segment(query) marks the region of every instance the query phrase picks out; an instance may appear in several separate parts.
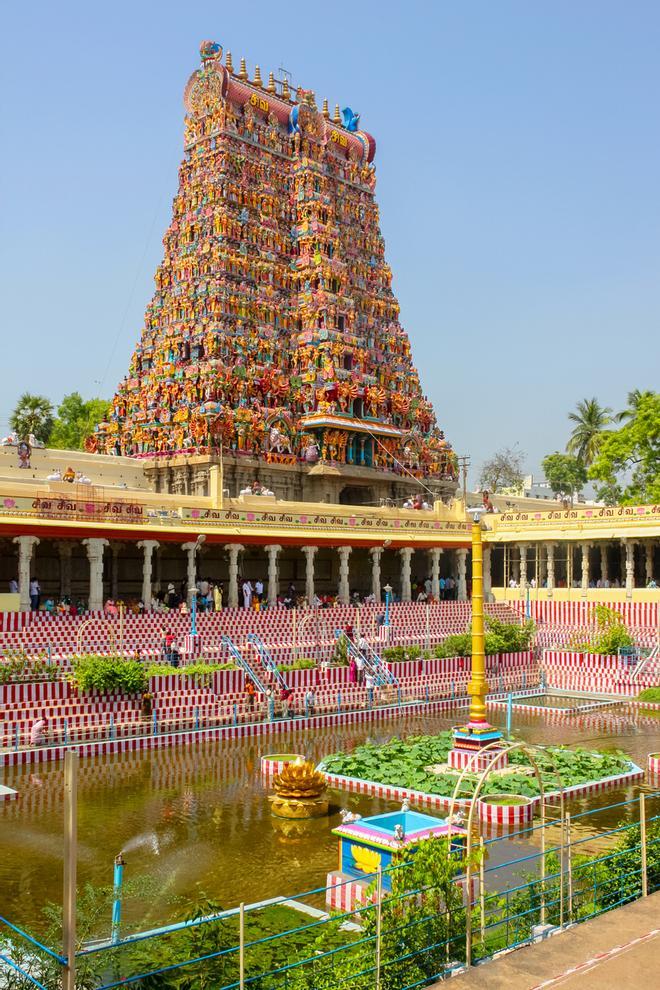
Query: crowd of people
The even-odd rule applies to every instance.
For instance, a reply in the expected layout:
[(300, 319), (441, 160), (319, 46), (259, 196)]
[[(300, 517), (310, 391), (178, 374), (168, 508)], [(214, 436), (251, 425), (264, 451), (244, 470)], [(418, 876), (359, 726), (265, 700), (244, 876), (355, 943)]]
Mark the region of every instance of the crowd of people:
[[(104, 613), (109, 618), (117, 618), (122, 607), (126, 613), (138, 615), (149, 612), (164, 614), (174, 612), (185, 614), (190, 611), (186, 582), (182, 581), (178, 588), (173, 582), (169, 582), (164, 592), (156, 592), (151, 602), (146, 602), (141, 599), (124, 600), (109, 598), (104, 602)], [(29, 588), (31, 611), (42, 610), (52, 615), (81, 615), (87, 610), (86, 601), (66, 595), (46, 597), (43, 601), (39, 582), (36, 577), (31, 580)], [(337, 593), (315, 593), (310, 603), (305, 595), (299, 593), (294, 582), (290, 582), (285, 590), (277, 595), (275, 607), (289, 609), (305, 607), (328, 609), (340, 604)], [(227, 603), (224, 586), (221, 581), (202, 578), (196, 582), (197, 591), (195, 604), (197, 612), (220, 612)], [(239, 606), (257, 612), (269, 606), (263, 580), (252, 580), (244, 577), (239, 579)], [(452, 576), (439, 578), (439, 601), (455, 600), (457, 596), (457, 582)], [(413, 591), (413, 600), (419, 602), (432, 602), (436, 600), (432, 593), (432, 580), (428, 578), (418, 583)], [(372, 604), (376, 601), (373, 593), (363, 594), (354, 589), (350, 597), (351, 605)], [(10, 579), (8, 592), (18, 594), (19, 590), (17, 579)], [(401, 600), (393, 590), (389, 601), (394, 602)], [(619, 587), (614, 582), (611, 587)], [(511, 587), (518, 586), (510, 582)]]

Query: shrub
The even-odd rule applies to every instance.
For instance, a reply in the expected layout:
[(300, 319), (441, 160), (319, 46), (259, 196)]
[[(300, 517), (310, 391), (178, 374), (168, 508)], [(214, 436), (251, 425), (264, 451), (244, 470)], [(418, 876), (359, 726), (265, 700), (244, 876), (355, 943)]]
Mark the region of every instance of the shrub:
[(104, 694), (114, 692), (137, 694), (144, 692), (147, 686), (147, 674), (142, 664), (135, 660), (128, 660), (118, 656), (102, 656), (94, 654), (86, 654), (74, 658), (72, 666), (73, 672), (72, 681), (80, 692), (95, 692)]
[(50, 664), (45, 653), (32, 657), (28, 655), (25, 649), (6, 649), (4, 653), (4, 658), (0, 660), (0, 684), (10, 683), (14, 681), (47, 680), (53, 681), (58, 679), (60, 675), (60, 669), (57, 664)]
[(644, 690), (638, 695), (638, 699), (649, 702), (660, 702), (660, 687), (652, 687)]
[(423, 656), (426, 660), (431, 655), (426, 651), (422, 651), (421, 646), (417, 645), (412, 645), (408, 647), (398, 646), (384, 649), (380, 654), (382, 659), (388, 662), (399, 662), (419, 660)]
[(317, 664), (315, 660), (310, 658), (300, 658), (289, 664), (278, 664), (277, 669), (282, 672), (286, 672), (292, 670), (297, 670), (312, 669), (316, 668)]
[(147, 678), (154, 678), (173, 675), (184, 677), (190, 677), (196, 680), (208, 683), (215, 672), (223, 670), (229, 670), (238, 669), (236, 664), (232, 662), (224, 663), (208, 663), (201, 661), (181, 667), (176, 667), (166, 664), (152, 664), (146, 670), (146, 674)]
[(335, 664), (343, 666), (348, 666), (349, 661), (348, 652), (348, 645), (345, 636), (340, 636), (335, 644), (335, 648), (332, 660)]
[[(490, 655), (521, 652), (529, 649), (536, 628), (532, 620), (521, 624), (501, 622), (486, 615), (485, 620), (485, 654)], [(465, 633), (452, 635), (448, 637), (434, 649), (434, 655), (440, 658), (458, 656), (472, 656), (472, 630), (470, 625)]]
[(630, 647), (634, 645), (634, 641), (623, 621), (621, 614), (616, 610), (603, 605), (597, 605), (595, 609), (595, 615), (599, 632), (592, 640), (582, 641), (572, 641), (569, 645), (571, 649), (587, 653), (601, 655), (615, 655), (621, 649)]

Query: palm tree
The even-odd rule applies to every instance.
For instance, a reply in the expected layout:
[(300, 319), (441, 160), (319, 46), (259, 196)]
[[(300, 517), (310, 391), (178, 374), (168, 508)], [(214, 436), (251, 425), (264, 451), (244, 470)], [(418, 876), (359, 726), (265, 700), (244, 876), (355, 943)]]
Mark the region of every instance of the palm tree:
[(566, 447), (567, 452), (574, 455), (585, 467), (589, 467), (597, 456), (604, 434), (604, 429), (612, 420), (612, 410), (608, 407), (602, 407), (595, 397), (578, 402), (575, 412), (569, 413), (568, 418), (575, 424)]
[(638, 411), (640, 402), (648, 398), (652, 398), (655, 393), (650, 390), (644, 390), (636, 389), (628, 393), (627, 398), (627, 407), (623, 410), (615, 415), (616, 422), (621, 423), (633, 419)]
[(10, 417), (10, 426), (18, 435), (21, 440), (27, 440), (31, 434), (44, 443), (48, 441), (54, 422), (53, 406), (48, 398), (26, 392), (21, 395)]

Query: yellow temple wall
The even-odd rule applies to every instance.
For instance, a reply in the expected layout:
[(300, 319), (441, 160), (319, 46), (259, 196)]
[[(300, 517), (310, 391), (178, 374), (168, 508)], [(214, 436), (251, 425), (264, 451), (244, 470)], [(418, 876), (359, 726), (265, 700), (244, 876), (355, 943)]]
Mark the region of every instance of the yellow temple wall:
[(660, 538), (660, 505), (644, 505), (640, 506), (608, 506), (576, 507), (566, 510), (559, 507), (544, 510), (533, 510), (488, 514), (482, 517), (485, 529), (484, 538), (487, 543), (494, 543), (575, 542), (652, 538)]
[(93, 454), (80, 451), (73, 451), (50, 448), (32, 448), (29, 469), (18, 468), (18, 455), (16, 446), (1, 446), (0, 451), (0, 479), (19, 485), (27, 483), (44, 482), (47, 476), (59, 469), (62, 474), (69, 468), (90, 478), (93, 485), (119, 487), (122, 483), (131, 489), (149, 490), (149, 485), (144, 474), (143, 462), (132, 458)]
[(578, 602), (583, 601), (607, 605), (633, 601), (633, 602), (660, 603), (660, 589), (648, 589), (636, 588), (627, 593), (626, 587), (616, 589), (590, 588), (585, 592), (580, 588), (530, 588), (526, 589), (515, 588), (491, 587), (491, 591), (495, 601), (502, 603), (518, 603), (526, 600), (528, 593), (530, 601)]

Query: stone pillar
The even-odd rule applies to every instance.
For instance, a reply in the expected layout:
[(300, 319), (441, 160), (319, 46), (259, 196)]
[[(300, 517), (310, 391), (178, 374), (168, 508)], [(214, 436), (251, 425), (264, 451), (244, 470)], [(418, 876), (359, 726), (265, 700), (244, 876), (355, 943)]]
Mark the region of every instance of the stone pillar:
[(429, 550), (429, 554), (431, 562), (431, 593), (434, 600), (437, 601), (440, 599), (439, 574), (440, 568), (440, 557), (442, 553), (442, 548), (434, 548)]
[(546, 543), (547, 565), (547, 584), (548, 596), (550, 597), (554, 588), (555, 582), (554, 559), (554, 553), (555, 543)]
[(635, 562), (634, 557), (635, 541), (629, 540), (624, 541), (625, 551), (625, 581), (626, 597), (632, 597), (632, 593), (635, 585)]
[(581, 590), (582, 596), (586, 596), (589, 588), (589, 552), (591, 545), (588, 541), (581, 544)]
[(538, 546), (538, 586), (543, 587), (547, 574), (547, 556), (545, 544), (540, 543)]
[(238, 558), (240, 553), (243, 549), (243, 546), (239, 544), (227, 544), (224, 549), (229, 552), (229, 572), (228, 595), (227, 603), (229, 608), (234, 608), (238, 607)]
[(142, 600), (146, 609), (151, 609), (153, 593), (152, 588), (152, 557), (153, 553), (159, 546), (158, 541), (152, 540), (139, 541), (137, 546), (143, 550), (143, 559)]
[(318, 550), (318, 546), (305, 546), (301, 548), (306, 558), (305, 583), (305, 596), (310, 607), (312, 606), (315, 595), (314, 568), (314, 559)]
[(30, 565), (35, 546), (39, 544), (39, 538), (25, 535), (12, 538), (13, 542), (18, 545), (18, 581), (20, 600), (20, 611), (30, 611), (30, 597), (29, 593), (30, 577)]
[(282, 548), (280, 545), (268, 545), (264, 548), (268, 554), (268, 572), (267, 595), (267, 602), (269, 607), (273, 607), (277, 605), (278, 585), (278, 556)]
[(196, 555), (199, 545), (197, 542), (188, 542), (180, 546), (187, 554), (186, 596), (189, 609), (192, 607), (192, 599), (195, 592), (192, 590), (196, 588)]
[(372, 572), (371, 591), (376, 603), (381, 603), (381, 559), (384, 548), (378, 547), (374, 547), (369, 550), (372, 561)]
[(457, 561), (457, 597), (459, 601), (467, 601), (467, 561), (468, 549), (459, 549), (456, 551)]
[(63, 597), (71, 597), (71, 563), (73, 544), (67, 541), (60, 541), (55, 544), (58, 551), (60, 568), (60, 595)]
[(110, 593), (110, 598), (116, 601), (118, 597), (118, 583), (119, 559), (120, 553), (123, 548), (123, 544), (113, 541), (110, 545), (112, 555), (111, 560)]
[(103, 607), (103, 560), (104, 548), (110, 544), (107, 539), (89, 538), (82, 541), (85, 547), (90, 567), (90, 580), (88, 602), (88, 611), (101, 611)]
[(653, 572), (654, 550), (653, 542), (650, 540), (645, 543), (645, 581), (647, 585), (650, 583), (654, 576)]
[(602, 542), (600, 546), (600, 574), (601, 582), (603, 583), (608, 580), (608, 545), (606, 542)]
[(487, 545), (483, 547), (483, 587), (484, 601), (490, 601), (492, 597), (491, 560), (492, 548)]
[(349, 559), (352, 548), (349, 546), (343, 546), (338, 548), (339, 560), (339, 570), (338, 597), (340, 604), (348, 604), (350, 600), (349, 567)]
[(519, 544), (520, 568), (520, 578), (519, 582), (520, 588), (524, 591), (527, 587), (528, 583), (527, 578), (527, 554), (528, 544)]
[(153, 583), (153, 592), (158, 592), (161, 590), (162, 574), (162, 548), (157, 545), (155, 556), (155, 577)]
[(401, 561), (401, 602), (410, 602), (412, 597), (411, 576), (411, 563), (412, 555), (414, 551), (412, 547), (404, 547), (399, 550)]

